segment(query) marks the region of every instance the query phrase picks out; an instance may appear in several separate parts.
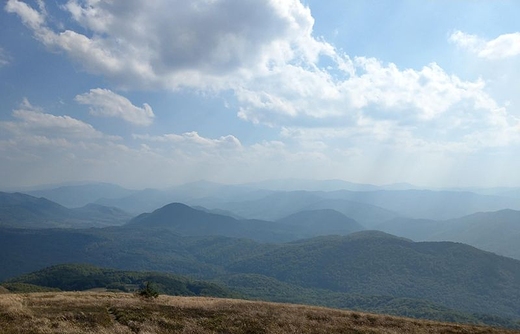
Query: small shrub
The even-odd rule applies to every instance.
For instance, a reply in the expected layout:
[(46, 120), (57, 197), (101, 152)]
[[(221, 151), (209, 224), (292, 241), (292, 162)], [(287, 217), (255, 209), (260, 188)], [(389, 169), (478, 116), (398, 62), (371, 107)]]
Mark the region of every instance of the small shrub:
[(139, 290), (138, 293), (139, 296), (149, 299), (157, 298), (159, 294), (158, 292), (153, 286), (150, 282), (145, 282), (144, 287)]

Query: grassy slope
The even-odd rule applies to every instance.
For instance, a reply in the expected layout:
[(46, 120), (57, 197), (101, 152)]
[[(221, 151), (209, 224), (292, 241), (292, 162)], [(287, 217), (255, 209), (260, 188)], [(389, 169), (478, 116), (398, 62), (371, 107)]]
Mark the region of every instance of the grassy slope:
[(301, 333), (516, 333), (513, 331), (492, 328), (425, 321), (306, 306), (210, 298), (161, 296), (155, 300), (145, 300), (130, 294), (69, 292), (63, 293), (0, 294), (0, 327), (5, 334), (16, 333), (199, 333)]
[(520, 329), (520, 323), (511, 319), (494, 316), (472, 314), (459, 312), (424, 300), (383, 296), (370, 296), (335, 292), (321, 289), (310, 289), (288, 284), (266, 276), (250, 274), (237, 274), (220, 278), (220, 285), (165, 273), (121, 271), (82, 264), (64, 264), (50, 267), (6, 281), (0, 286), (17, 293), (72, 291), (105, 291), (134, 292), (146, 282), (151, 282), (153, 289), (162, 294), (178, 296), (200, 296), (224, 298), (244, 298), (254, 300), (313, 305), (375, 313), (438, 321), (485, 325), (499, 327)]

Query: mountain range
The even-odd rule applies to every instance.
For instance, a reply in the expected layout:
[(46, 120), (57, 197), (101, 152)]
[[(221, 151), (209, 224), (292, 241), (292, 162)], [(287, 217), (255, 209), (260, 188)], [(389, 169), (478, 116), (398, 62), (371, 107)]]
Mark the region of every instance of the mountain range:
[(400, 218), (395, 218), (378, 225), (377, 229), (390, 233), (419, 241), (453, 241), (466, 243), (482, 249), (513, 258), (520, 259), (520, 211), (507, 209), (493, 212), (482, 212), (476, 213), (459, 218), (441, 221), (420, 219)]
[[(180, 203), (171, 203), (150, 213), (142, 214), (132, 219), (130, 226), (142, 220), (142, 226), (158, 227), (162, 226), (182, 235), (218, 235), (247, 238), (264, 242), (280, 242), (331, 234), (343, 235), (365, 229), (374, 229), (409, 238), (416, 241), (452, 241), (461, 242), (502, 255), (520, 259), (520, 245), (517, 241), (520, 236), (520, 211), (508, 209), (491, 212), (480, 212), (461, 217), (446, 220), (418, 219), (401, 216), (397, 213), (371, 204), (361, 203), (343, 199), (323, 199), (324, 196), (334, 197), (338, 195), (312, 193), (304, 191), (295, 192), (276, 192), (260, 198), (243, 202), (220, 203), (223, 209), (198, 207), (192, 208)], [(19, 193), (0, 193), (0, 226), (20, 228), (78, 228), (123, 225), (131, 219), (131, 215), (117, 208), (104, 206), (97, 204), (88, 204), (83, 207), (70, 209), (48, 200)], [(181, 219), (183, 211), (191, 211), (190, 220)], [(251, 219), (241, 218), (242, 215)], [(427, 199), (432, 194), (427, 193)], [(176, 225), (175, 221), (183, 223)]]
[[(517, 195), (520, 191), (516, 188), (478, 189), (471, 191), (467, 189), (441, 190), (426, 190), (409, 185), (376, 186), (372, 185), (354, 184), (339, 180), (328, 180), (316, 181), (290, 179), (237, 185), (226, 185), (204, 181), (194, 182), (161, 190), (157, 189), (131, 190), (108, 184), (92, 184), (41, 189), (30, 194), (45, 197), (67, 207), (76, 207), (91, 203), (118, 208), (134, 215), (152, 211), (173, 202), (179, 202), (194, 206), (200, 206), (210, 209), (226, 210), (237, 216), (250, 219), (275, 220), (303, 210), (318, 209), (334, 209), (354, 219), (366, 227), (372, 228), (388, 219), (399, 217), (440, 220), (452, 219), (479, 212), (507, 209), (520, 210), (520, 203)], [(280, 190), (282, 184), (287, 184), (287, 188)]]
[[(405, 315), (415, 309), (414, 316), (419, 317), (421, 312), (431, 318), (476, 319), (499, 319), (502, 324), (520, 320), (520, 311), (514, 301), (520, 299), (520, 261), (519, 235), (520, 211), (515, 211), (517, 198), (496, 195), (509, 189), (477, 194), (465, 191), (435, 191), (404, 188), (397, 190), (363, 187), (357, 190), (306, 190), (282, 191), (261, 188), (258, 184), (231, 186), (200, 182), (161, 190), (150, 189), (137, 191), (105, 185), (63, 186), (58, 189), (43, 189), (63, 203), (68, 192), (78, 192), (77, 197), (69, 200), (67, 207), (45, 198), (18, 193), (0, 193), (0, 281), (62, 263), (87, 263), (117, 270), (152, 270), (212, 281), (246, 297), (282, 301), (311, 303), (327, 306), (355, 308)], [(133, 215), (126, 213), (121, 207), (132, 208)], [(335, 182), (320, 185), (333, 189)], [(496, 211), (476, 212), (477, 208)], [(93, 202), (73, 208), (87, 200)], [(312, 182), (307, 189), (318, 188)], [(113, 203), (118, 205), (106, 206), (99, 203)], [(145, 207), (152, 208), (147, 211), (138, 211)]]
[(101, 227), (115, 225), (121, 225), (127, 222), (132, 216), (117, 208), (104, 206), (93, 204), (88, 204), (79, 208), (70, 209), (60, 205), (45, 198), (39, 198), (20, 193), (8, 193), (0, 192), (0, 226), (6, 227), (27, 228), (74, 228)]
[[(379, 232), (363, 231), (344, 236), (326, 236), (280, 244), (259, 243), (246, 239), (210, 236), (198, 237), (181, 236), (166, 229), (124, 227), (78, 230), (34, 230), (0, 229), (0, 264), (2, 268), (0, 280), (61, 263), (90, 263), (101, 266), (129, 270), (152, 270), (187, 275), (204, 279), (225, 280), (231, 275), (242, 274), (252, 274), (261, 275), (297, 287), (366, 296), (386, 296), (424, 300), (461, 312), (485, 314), (520, 319), (520, 313), (514, 300), (520, 300), (520, 261), (498, 256), (463, 244), (448, 242), (424, 242), (418, 243)], [(259, 292), (269, 287), (257, 286)]]

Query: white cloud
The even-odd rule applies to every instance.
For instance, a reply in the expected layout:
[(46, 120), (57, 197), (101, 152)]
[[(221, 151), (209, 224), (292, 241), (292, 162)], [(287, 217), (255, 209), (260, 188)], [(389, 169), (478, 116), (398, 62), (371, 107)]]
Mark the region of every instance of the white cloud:
[(42, 110), (30, 104), (30, 102), (25, 98), (19, 108), (13, 111), (12, 116), (17, 120), (13, 121), (0, 122), (0, 127), (9, 132), (17, 136), (39, 136), (53, 138), (63, 138), (79, 140), (91, 140), (105, 138), (116, 140), (120, 138), (113, 136), (107, 136), (97, 130), (89, 124), (66, 115), (62, 116), (58, 116), (46, 113)]
[[(23, 23), (32, 29), (37, 30), (41, 28), (45, 21), (44, 11), (39, 12), (28, 5), (24, 2), (16, 0), (8, 0), (5, 6), (5, 10), (10, 13), (16, 13), (21, 18)], [(40, 10), (43, 8), (40, 5)], [(38, 3), (41, 5), (43, 3)]]
[(126, 98), (107, 89), (96, 88), (98, 89), (91, 89), (90, 92), (75, 96), (75, 100), (79, 103), (91, 106), (90, 107), (90, 113), (95, 116), (108, 117), (117, 117), (136, 125), (147, 126), (153, 123), (154, 115), (152, 108), (148, 104), (144, 103), (142, 108), (135, 106)]
[(225, 149), (240, 150), (242, 146), (241, 142), (233, 135), (222, 136), (216, 139), (213, 139), (200, 136), (196, 131), (180, 134), (167, 134), (159, 136), (141, 135), (133, 134), (134, 139), (150, 142), (167, 144), (175, 147), (183, 145), (186, 149), (186, 146), (195, 146), (199, 150), (208, 150), (206, 149), (217, 150)]
[(83, 179), (89, 173), (88, 168), (91, 164), (87, 161), (105, 161), (110, 164), (113, 158), (125, 151), (125, 146), (120, 144), (121, 138), (116, 136), (107, 135), (97, 130), (89, 124), (66, 115), (59, 116), (44, 112), (41, 108), (33, 106), (26, 98), (17, 109), (12, 112), (13, 120), (0, 122), (0, 163), (7, 173), (0, 178), (2, 183), (9, 184), (42, 183), (55, 180), (59, 182), (60, 178)]
[(188, 1), (156, 1), (152, 4), (136, 1), (112, 2), (89, 0), (70, 0), (62, 7), (74, 21), (86, 30), (85, 34), (69, 29), (59, 32), (52, 30), (46, 23), (44, 11), (35, 9), (20, 1), (8, 0), (6, 7), (7, 12), (16, 13), (42, 43), (65, 52), (73, 59), (79, 62), (89, 71), (110, 77), (123, 86), (143, 87), (149, 85), (172, 89), (180, 87), (201, 88), (224, 88), (234, 84), (237, 77), (247, 78), (252, 72), (256, 73), (276, 64), (291, 61), (315, 61), (320, 53), (332, 53), (332, 47), (328, 44), (314, 39), (311, 35), (314, 22), (309, 9), (296, 0), (252, 0), (208, 1), (204, 0)]
[(512, 57), (520, 55), (520, 32), (505, 34), (499, 36), (491, 40), (487, 40), (477, 36), (465, 33), (461, 31), (455, 31), (449, 36), (449, 41), (464, 49), (476, 54), (478, 57), (487, 59), (494, 60)]
[[(406, 147), (416, 152), (421, 150), (460, 152), (476, 151), (482, 148), (507, 145), (518, 142), (518, 131), (519, 120), (508, 113), (506, 107), (499, 105), (486, 91), (486, 83), (481, 79), (474, 81), (465, 81), (456, 76), (446, 73), (439, 65), (432, 63), (419, 70), (411, 69), (400, 69), (392, 63), (386, 65), (374, 58), (357, 57), (351, 60), (345, 57), (345, 74), (318, 69), (308, 70), (288, 65), (284, 70), (274, 71), (268, 76), (258, 78), (250, 83), (248, 87), (235, 91), (241, 107), (237, 116), (249, 121), (282, 127), (282, 137), (294, 138), (309, 145), (311, 140), (321, 141), (343, 138), (343, 142), (335, 145), (360, 145), (364, 142), (383, 143), (393, 143), (395, 148)], [(500, 132), (503, 140), (473, 140), (477, 137), (487, 137), (494, 132)], [(306, 135), (299, 136), (301, 132), (321, 135), (311, 139)]]
[[(136, 141), (142, 142), (142, 152), (158, 155), (157, 162), (176, 158), (176, 165), (185, 157), (196, 165), (231, 162), (229, 151), (236, 155), (231, 161), (248, 166), (255, 162), (264, 167), (263, 161), (270, 161), (274, 171), (277, 162), (334, 159), (333, 152), (346, 152), (347, 156), (363, 156), (365, 148), (371, 145), (408, 153), (429, 152), (467, 153), (519, 143), (519, 120), (512, 116), (505, 103), (494, 98), (489, 91), (488, 83), (485, 79), (467, 80), (448, 72), (435, 62), (416, 68), (405, 68), (370, 57), (351, 57), (338, 51), (330, 44), (312, 35), (314, 20), (309, 9), (298, 0), (283, 0), (173, 1), (159, 0), (152, 2), (126, 1), (70, 0), (62, 8), (74, 23), (62, 22), (65, 27), (61, 32), (51, 28), (43, 5), (35, 9), (20, 1), (8, 0), (5, 10), (17, 14), (40, 42), (50, 48), (63, 52), (90, 72), (102, 75), (120, 87), (138, 89), (144, 88), (176, 90), (184, 88), (213, 93), (232, 92), (238, 101), (237, 114), (243, 120), (279, 128), (282, 141), (268, 141), (244, 147), (236, 137), (206, 138), (195, 132), (149, 136), (135, 135)], [(96, 89), (76, 97), (76, 101), (93, 106), (92, 114), (122, 118), (135, 124), (151, 124), (154, 112), (148, 107), (138, 108), (125, 98), (107, 90)], [(456, 31), (449, 40), (483, 58), (496, 59), (519, 54), (518, 34), (503, 35), (491, 41)], [(208, 156), (224, 158), (211, 160)]]
[[(401, 123), (444, 123), (438, 119), (454, 119), (453, 114), (479, 112), (481, 108), (490, 111), (500, 107), (485, 91), (484, 80), (465, 81), (444, 71), (439, 65), (432, 63), (419, 70), (398, 68), (395, 64), (384, 64), (378, 59), (362, 57), (351, 58), (338, 52), (332, 45), (312, 36), (314, 20), (309, 9), (297, 0), (197, 1), (157, 1), (152, 5), (136, 1), (126, 2), (107, 2), (92, 0), (70, 0), (62, 8), (89, 33), (85, 35), (69, 29), (59, 33), (47, 28), (44, 11), (38, 12), (24, 4), (16, 13), (33, 29), (37, 38), (47, 45), (63, 51), (94, 73), (101, 73), (124, 86), (151, 86), (174, 89), (183, 87), (214, 90), (232, 90), (239, 103), (238, 116), (244, 120), (274, 126), (286, 126), (318, 120), (336, 124), (339, 120), (348, 127), (356, 125), (361, 117), (384, 121), (401, 119)], [(329, 67), (320, 67), (320, 57), (328, 57)], [(36, 12), (42, 19), (32, 19)], [(10, 0), (7, 4), (20, 2)]]
[(304, 116), (319, 118), (346, 116), (357, 117), (357, 112), (376, 107), (382, 111), (380, 117), (387, 118), (415, 119), (425, 121), (437, 118), (462, 101), (467, 101), (474, 107), (479, 108), (484, 104), (495, 107), (495, 103), (484, 90), (485, 84), (481, 79), (475, 82), (464, 81), (453, 75), (449, 75), (435, 63), (425, 66), (419, 71), (411, 69), (400, 70), (395, 64), (384, 65), (374, 58), (357, 57), (351, 63), (353, 72), (342, 78), (336, 78), (330, 73), (321, 69), (308, 70), (288, 65), (282, 70), (273, 72), (250, 83), (248, 89), (237, 89), (237, 97), (242, 104), (238, 117), (256, 122), (272, 119), (278, 114), (289, 117)]

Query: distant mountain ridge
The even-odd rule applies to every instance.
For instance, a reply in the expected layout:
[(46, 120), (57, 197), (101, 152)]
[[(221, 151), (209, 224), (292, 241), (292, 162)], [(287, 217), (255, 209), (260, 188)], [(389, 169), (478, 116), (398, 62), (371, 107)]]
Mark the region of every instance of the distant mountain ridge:
[(93, 203), (102, 198), (119, 198), (131, 195), (137, 191), (131, 190), (113, 184), (105, 183), (87, 183), (89, 184), (73, 185), (66, 185), (48, 189), (43, 189), (24, 192), (25, 193), (37, 197), (44, 197), (65, 207), (72, 208), (82, 207), (88, 204)]
[(396, 191), (383, 190), (363, 192), (356, 192), (341, 190), (339, 191), (322, 193), (321, 196), (332, 199), (343, 199), (356, 202), (374, 205), (397, 213), (401, 216), (411, 218), (443, 220), (457, 218), (477, 212), (488, 211), (494, 211), (504, 209), (520, 209), (520, 201), (517, 199), (497, 196), (495, 195), (483, 195), (465, 191), (443, 191), (421, 190), (394, 190)]
[(462, 242), (479, 248), (485, 250), (494, 252), (501, 255), (511, 257), (520, 260), (520, 211), (506, 209), (492, 212), (480, 212), (458, 218), (441, 221), (405, 218), (396, 218), (380, 224), (376, 227), (383, 231), (397, 235), (400, 235), (418, 241), (449, 241)]
[(8, 193), (0, 192), (0, 226), (8, 227), (27, 228), (74, 228), (97, 227), (116, 225), (121, 225), (125, 223), (130, 219), (130, 215), (119, 209), (90, 204), (80, 208), (73, 209), (69, 209), (45, 198), (40, 198), (20, 193)]
[(181, 235), (192, 236), (205, 236), (218, 235), (223, 236), (248, 238), (260, 241), (286, 241), (291, 239), (287, 232), (282, 229), (276, 224), (272, 222), (255, 220), (246, 220), (240, 221), (234, 218), (228, 216), (201, 211), (181, 203), (171, 203), (151, 213), (144, 213), (130, 220), (126, 227), (141, 228), (165, 228)]
[(332, 199), (324, 198), (321, 193), (317, 192), (299, 191), (292, 191), (290, 192), (277, 192), (266, 195), (259, 199), (248, 200), (215, 204), (215, 208), (230, 211), (240, 216), (252, 219), (261, 219), (274, 221), (302, 211), (330, 209), (337, 211), (352, 219), (356, 220), (359, 224), (368, 227), (378, 223), (398, 216), (398, 213), (369, 204), (362, 203), (341, 199)]
[(309, 211), (288, 216), (276, 222), (253, 219), (245, 219), (239, 220), (232, 217), (196, 209), (181, 203), (171, 203), (151, 213), (142, 214), (130, 220), (126, 227), (139, 228), (165, 228), (181, 235), (192, 236), (206, 236), (217, 235), (231, 237), (249, 238), (258, 241), (277, 242), (294, 240), (312, 237), (317, 235), (336, 234), (346, 234), (364, 229), (360, 224), (336, 211), (330, 210)]
[(476, 189), (471, 193), (471, 189), (437, 190), (428, 190), (406, 184), (398, 184), (383, 186), (360, 184), (339, 180), (313, 180), (285, 179), (244, 184), (228, 185), (205, 181), (198, 181), (163, 189), (130, 190), (111, 184), (94, 184), (62, 186), (51, 189), (42, 189), (31, 193), (45, 197), (67, 207), (79, 207), (91, 203), (115, 207), (135, 215), (152, 211), (173, 202), (179, 202), (194, 206), (201, 206), (211, 210), (221, 210), (228, 211), (237, 216), (251, 219), (276, 220), (299, 211), (315, 209), (334, 209), (370, 228), (386, 220), (400, 216), (409, 218), (443, 220), (456, 218), (482, 211), (495, 211), (503, 209), (520, 210), (517, 188)]

